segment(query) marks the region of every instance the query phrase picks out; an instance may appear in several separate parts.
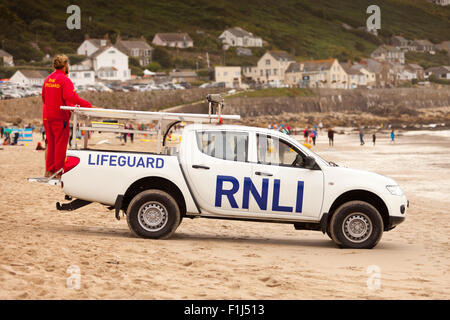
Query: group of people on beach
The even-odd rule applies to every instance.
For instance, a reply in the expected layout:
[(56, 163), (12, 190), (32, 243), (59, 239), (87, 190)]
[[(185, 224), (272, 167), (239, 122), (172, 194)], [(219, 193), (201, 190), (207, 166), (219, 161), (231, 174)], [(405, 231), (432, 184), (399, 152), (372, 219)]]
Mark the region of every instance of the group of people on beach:
[[(279, 125), (270, 123), (268, 126), (268, 129), (279, 131), (286, 134), (291, 135), (289, 134), (298, 135), (303, 134), (305, 144), (314, 145), (315, 147), (317, 138), (318, 138), (319, 132), (323, 130), (323, 123), (321, 122), (317, 125), (313, 125), (312, 128), (310, 126), (306, 126), (306, 128), (302, 130), (290, 128), (292, 126), (283, 124)], [(329, 141), (329, 146), (334, 146), (334, 129), (330, 127), (327, 134)]]
[[(361, 146), (365, 145), (364, 136), (364, 127), (360, 125), (359, 126), (359, 132), (360, 144)], [(395, 134), (394, 129), (392, 129), (390, 135), (390, 143), (394, 143), (395, 141)], [(372, 137), (373, 146), (377, 145), (376, 144), (376, 138), (377, 140), (376, 132), (373, 132)]]
[[(270, 123), (268, 126), (268, 129), (276, 130), (288, 134), (299, 135), (303, 135), (304, 143), (315, 146), (319, 133), (323, 128), (323, 124), (319, 122), (319, 125), (307, 126), (306, 125), (305, 129), (291, 128), (291, 126), (282, 124), (280, 125)], [(335, 131), (333, 127), (328, 127), (327, 132), (328, 142), (330, 147), (334, 147), (334, 139)], [(359, 137), (361, 146), (365, 145), (364, 136), (364, 126), (358, 124)], [(389, 135), (390, 139), (390, 143), (395, 143), (395, 139), (396, 135), (394, 129), (392, 129)], [(372, 132), (372, 138), (373, 146), (377, 145), (376, 144), (377, 136), (377, 131)]]

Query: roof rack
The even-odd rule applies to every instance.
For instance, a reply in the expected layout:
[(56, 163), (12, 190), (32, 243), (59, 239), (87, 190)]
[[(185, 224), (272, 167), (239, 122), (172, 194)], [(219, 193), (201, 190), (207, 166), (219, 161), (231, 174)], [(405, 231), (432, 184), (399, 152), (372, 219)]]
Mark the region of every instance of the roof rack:
[[(239, 120), (241, 115), (222, 115), (222, 109), (224, 106), (224, 101), (221, 95), (215, 94), (207, 95), (207, 101), (209, 105), (208, 114), (181, 113), (161, 112), (126, 110), (115, 109), (95, 108), (86, 108), (66, 106), (61, 106), (61, 110), (66, 110), (73, 111), (73, 136), (71, 148), (77, 149), (76, 133), (77, 127), (78, 117), (82, 116), (113, 119), (121, 119), (138, 120), (142, 122), (158, 121), (157, 132), (157, 153), (161, 153), (161, 145), (165, 147), (166, 137), (172, 127), (180, 122), (209, 123), (222, 123), (222, 120)], [(94, 131), (124, 133), (147, 134), (152, 135), (156, 133), (154, 131), (144, 130), (134, 130), (115, 128), (84, 126), (79, 129), (84, 131), (84, 149), (87, 149), (88, 136), (87, 131)], [(217, 106), (217, 114), (214, 113), (214, 106)]]

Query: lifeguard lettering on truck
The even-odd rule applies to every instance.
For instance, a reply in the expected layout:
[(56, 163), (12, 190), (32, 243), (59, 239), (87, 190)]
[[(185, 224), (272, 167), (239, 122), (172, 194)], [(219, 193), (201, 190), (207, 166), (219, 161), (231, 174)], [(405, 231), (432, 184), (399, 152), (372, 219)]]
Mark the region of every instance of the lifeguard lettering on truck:
[(119, 155), (97, 154), (95, 158), (91, 153), (88, 157), (88, 165), (97, 166), (104, 166), (102, 165), (111, 166), (128, 167), (132, 168), (134, 167), (151, 168), (163, 168), (164, 164), (164, 159), (159, 157), (145, 156), (129, 156)]
[(272, 130), (242, 126), (193, 124), (185, 127), (176, 153), (162, 154), (134, 152), (87, 150), (69, 150), (67, 163), (61, 180), (64, 193), (85, 203), (98, 202), (116, 210), (116, 217), (122, 210), (126, 215), (130, 229), (138, 236), (149, 238), (166, 238), (173, 234), (183, 218), (205, 217), (209, 218), (286, 223), (293, 224), (296, 229), (318, 230), (324, 232), (340, 247), (361, 248), (372, 248), (378, 243), (384, 231), (391, 230), (405, 219), (408, 202), (397, 183), (388, 177), (373, 173), (341, 167), (326, 161), (290, 136)]

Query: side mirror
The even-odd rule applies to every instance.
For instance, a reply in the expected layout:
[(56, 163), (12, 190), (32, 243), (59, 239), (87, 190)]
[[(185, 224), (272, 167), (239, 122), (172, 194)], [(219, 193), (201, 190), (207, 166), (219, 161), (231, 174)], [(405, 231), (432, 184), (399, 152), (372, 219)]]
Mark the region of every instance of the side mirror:
[(305, 160), (304, 161), (304, 167), (307, 169), (314, 169), (315, 165), (316, 167), (316, 162), (314, 158), (310, 156), (306, 156)]

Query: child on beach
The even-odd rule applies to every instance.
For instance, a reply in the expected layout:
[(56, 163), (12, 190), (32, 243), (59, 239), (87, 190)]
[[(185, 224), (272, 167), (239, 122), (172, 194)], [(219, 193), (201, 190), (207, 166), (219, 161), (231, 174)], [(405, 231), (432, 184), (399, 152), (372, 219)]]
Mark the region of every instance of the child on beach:
[(395, 141), (395, 135), (394, 130), (392, 130), (390, 135), (391, 139), (391, 143), (394, 143)]
[(376, 133), (373, 133), (372, 138), (373, 142), (373, 146), (375, 146), (376, 142)]

